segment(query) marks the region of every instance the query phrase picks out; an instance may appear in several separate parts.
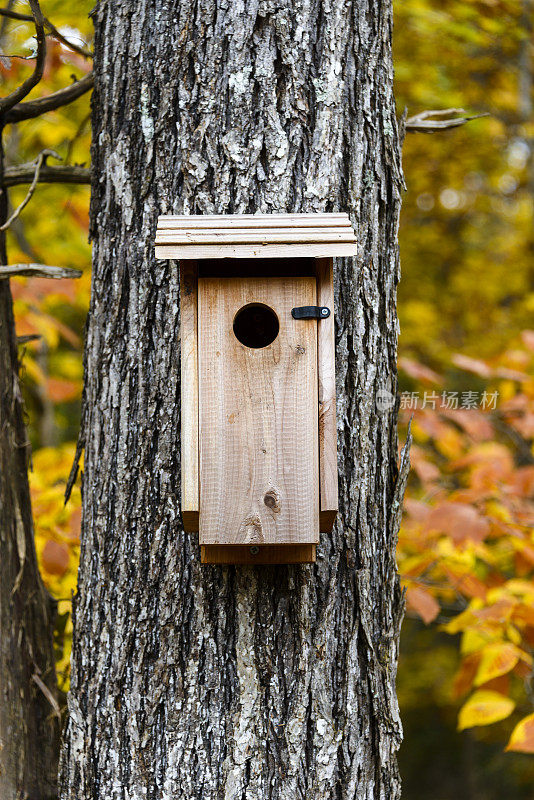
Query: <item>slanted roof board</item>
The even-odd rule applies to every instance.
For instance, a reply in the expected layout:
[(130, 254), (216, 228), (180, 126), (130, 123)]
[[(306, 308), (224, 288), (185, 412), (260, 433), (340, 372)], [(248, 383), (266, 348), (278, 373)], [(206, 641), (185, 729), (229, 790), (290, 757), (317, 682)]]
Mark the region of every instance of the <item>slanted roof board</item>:
[(356, 239), (347, 213), (334, 214), (242, 215), (171, 216), (160, 217), (156, 237), (156, 257), (163, 259), (251, 258), (263, 257), (272, 258), (339, 256), (356, 256)]

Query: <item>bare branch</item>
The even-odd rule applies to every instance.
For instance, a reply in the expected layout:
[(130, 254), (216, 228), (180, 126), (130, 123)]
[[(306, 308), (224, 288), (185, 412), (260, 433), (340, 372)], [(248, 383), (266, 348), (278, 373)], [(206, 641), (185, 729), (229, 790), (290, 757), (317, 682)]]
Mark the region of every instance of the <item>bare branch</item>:
[(12, 223), (20, 214), (29, 202), (34, 192), (38, 182), (41, 168), (47, 157), (51, 156), (61, 161), (61, 158), (55, 151), (46, 149), (40, 153), (35, 162), (34, 175), (26, 196), (22, 202), (14, 211), (11, 215), (0, 227), (0, 231), (7, 230)]
[[(85, 58), (92, 58), (93, 56), (92, 52), (66, 39), (50, 21), (44, 16), (44, 27), (48, 30), (50, 35), (55, 39), (59, 41), (69, 49), (81, 55)], [(0, 9), (0, 16), (17, 20), (26, 21), (33, 21), (33, 18), (29, 15), (24, 14), (6, 9)]]
[(55, 279), (74, 278), (78, 278), (82, 276), (82, 271), (72, 268), (55, 266), (33, 263), (19, 263), (10, 265), (0, 265), (0, 279), (4, 279), (17, 276), (40, 277)]
[[(90, 184), (91, 178), (91, 170), (81, 166), (52, 166), (43, 164), (39, 174), (38, 182), (42, 183)], [(31, 164), (23, 164), (19, 166), (9, 167), (5, 168), (2, 184), (7, 187), (29, 183), (32, 181), (35, 173), (35, 166)]]
[(36, 62), (33, 73), (7, 97), (0, 99), (0, 115), (4, 115), (17, 104), (26, 97), (29, 93), (40, 81), (43, 75), (46, 52), (46, 39), (44, 31), (44, 19), (39, 5), (38, 0), (29, 0), (33, 20), (36, 28), (37, 50)]
[(5, 116), (5, 122), (17, 122), (36, 117), (65, 105), (75, 100), (91, 89), (92, 89), (94, 81), (93, 73), (91, 72), (69, 86), (55, 92), (45, 97), (23, 103), (20, 103), (11, 108)]
[(408, 132), (415, 132), (432, 133), (452, 128), (461, 126), (472, 120), (490, 115), (485, 113), (467, 116), (465, 110), (460, 108), (448, 108), (450, 109), (432, 110), (428, 110), (424, 111), (419, 114), (405, 120), (405, 130)]
[(40, 341), (43, 337), (38, 334), (27, 334), (29, 335), (17, 336), (17, 345), (23, 345), (30, 342), (35, 341)]
[(61, 711), (56, 699), (47, 685), (43, 681), (37, 673), (36, 671), (32, 676), (32, 679), (37, 685), (50, 704), (53, 710), (53, 714), (59, 719), (61, 719)]
[(33, 22), (33, 16), (14, 11), (10, 9), (0, 9), (0, 16), (6, 17), (11, 19), (23, 21), (28, 21)]
[(25, 56), (19, 54), (7, 53), (0, 53), (0, 57), (4, 62), (4, 66), (6, 61), (8, 61), (11, 59), (16, 59), (28, 61), (33, 60), (37, 57), (35, 55)]

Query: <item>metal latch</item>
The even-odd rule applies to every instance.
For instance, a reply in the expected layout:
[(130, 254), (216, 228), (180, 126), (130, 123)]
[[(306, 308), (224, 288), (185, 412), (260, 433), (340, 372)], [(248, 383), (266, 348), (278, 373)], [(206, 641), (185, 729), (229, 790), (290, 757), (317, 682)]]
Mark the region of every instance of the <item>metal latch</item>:
[(294, 307), (291, 312), (293, 319), (327, 319), (330, 315), (330, 311), (329, 307), (313, 306)]

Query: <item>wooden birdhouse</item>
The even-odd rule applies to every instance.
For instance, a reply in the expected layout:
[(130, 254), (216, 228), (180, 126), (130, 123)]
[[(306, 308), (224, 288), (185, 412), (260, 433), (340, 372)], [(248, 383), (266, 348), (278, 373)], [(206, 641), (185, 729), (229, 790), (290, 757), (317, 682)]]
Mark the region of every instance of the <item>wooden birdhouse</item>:
[(199, 531), (202, 563), (252, 564), (313, 562), (320, 532), (331, 531), (337, 512), (338, 490), (336, 428), (333, 256), (355, 256), (356, 241), (348, 216), (342, 213), (324, 214), (196, 216), (160, 216), (156, 238), (156, 258), (180, 261), (181, 283), (181, 448), (182, 512), (185, 531)]

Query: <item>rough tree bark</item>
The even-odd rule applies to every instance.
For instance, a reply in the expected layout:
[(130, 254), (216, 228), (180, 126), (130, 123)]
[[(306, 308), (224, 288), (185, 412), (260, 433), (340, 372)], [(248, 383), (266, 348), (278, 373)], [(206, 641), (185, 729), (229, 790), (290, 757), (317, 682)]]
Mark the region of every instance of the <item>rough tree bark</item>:
[[(72, 684), (60, 779), (63, 800), (98, 798), (160, 799), (395, 798), (400, 794), (396, 758), (402, 731), (395, 693), (398, 635), (403, 606), (394, 557), (405, 469), (397, 476), (395, 410), (387, 400), (396, 390), (396, 286), (398, 279), (397, 226), (402, 178), (392, 85), (391, 0), (293, 0), (159, 0), (101, 0), (96, 9), (92, 224), (94, 271), (85, 358), (86, 385), (80, 447), (85, 446), (81, 566), (75, 614)], [(337, 354), (341, 515), (334, 534), (322, 537), (316, 566), (237, 568), (201, 567), (196, 536), (183, 535), (179, 511), (179, 325), (178, 264), (154, 261), (153, 242), (158, 214), (328, 211), (349, 210), (358, 233), (359, 257), (337, 261)]]
[[(0, 279), (0, 798), (6, 800), (47, 800), (56, 797), (60, 726), (57, 710), (55, 665), (52, 641), (52, 633), (55, 616), (55, 605), (42, 584), (37, 565), (27, 472), (29, 449), (24, 423), (19, 377), (19, 367), (9, 279)], [(3, 183), (3, 155), (0, 144), (0, 224), (7, 219), (7, 197)], [(0, 264), (7, 264), (4, 233), (0, 231)]]

